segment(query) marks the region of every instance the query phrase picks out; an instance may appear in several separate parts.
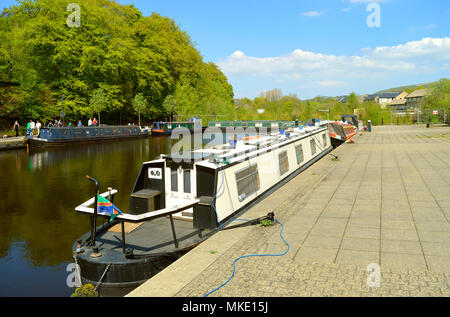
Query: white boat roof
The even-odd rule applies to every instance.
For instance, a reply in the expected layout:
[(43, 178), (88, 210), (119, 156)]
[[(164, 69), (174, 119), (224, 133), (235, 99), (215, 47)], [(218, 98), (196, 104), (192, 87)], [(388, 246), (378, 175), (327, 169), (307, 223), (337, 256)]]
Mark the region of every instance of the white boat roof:
[[(290, 137), (286, 137), (286, 134), (282, 135), (278, 132), (272, 133), (269, 135), (261, 135), (251, 136), (236, 140), (236, 146), (232, 146), (228, 143), (226, 143), (205, 148), (192, 150), (187, 157), (195, 157), (200, 158), (194, 163), (197, 165), (215, 169), (237, 161), (241, 161), (249, 156), (255, 156), (261, 153), (267, 152), (268, 150), (279, 147), (286, 143), (301, 139), (308, 136), (312, 132), (324, 130), (329, 121), (321, 121), (319, 126), (305, 126), (302, 130), (290, 128), (284, 131), (290, 133)], [(169, 155), (163, 155), (159, 159), (147, 162), (146, 163), (164, 162), (165, 158), (169, 157)], [(224, 160), (228, 163), (219, 163)], [(215, 158), (215, 160), (210, 160), (210, 158)]]

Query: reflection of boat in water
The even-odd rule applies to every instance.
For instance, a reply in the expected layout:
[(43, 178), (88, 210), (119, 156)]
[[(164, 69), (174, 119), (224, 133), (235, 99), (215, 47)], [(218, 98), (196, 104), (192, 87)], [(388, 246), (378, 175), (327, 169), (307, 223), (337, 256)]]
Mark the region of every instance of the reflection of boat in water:
[[(111, 222), (97, 227), (96, 222), (97, 216), (111, 218), (111, 214), (98, 211), (96, 196), (77, 207), (76, 211), (89, 215), (91, 219), (91, 231), (82, 236), (73, 246), (76, 261), (80, 266), (82, 282), (96, 284), (101, 281), (100, 291), (103, 296), (124, 294), (141, 284), (229, 223), (237, 216), (307, 168), (332, 150), (327, 125), (291, 130), (283, 130), (257, 137), (238, 136), (223, 144), (191, 151), (183, 154), (161, 155), (159, 159), (143, 163), (131, 194), (129, 213), (119, 214)], [(101, 195), (112, 201), (118, 190), (110, 189)]]
[(41, 128), (38, 137), (34, 136), (28, 136), (28, 144), (32, 147), (61, 146), (78, 142), (94, 142), (110, 140), (127, 139), (148, 136), (148, 131), (144, 130), (137, 126), (92, 126), (88, 127), (77, 127)]
[(331, 140), (331, 144), (332, 144), (334, 148), (350, 140), (357, 132), (357, 128), (353, 125), (348, 123), (340, 122), (330, 122), (329, 125), (329, 132)]

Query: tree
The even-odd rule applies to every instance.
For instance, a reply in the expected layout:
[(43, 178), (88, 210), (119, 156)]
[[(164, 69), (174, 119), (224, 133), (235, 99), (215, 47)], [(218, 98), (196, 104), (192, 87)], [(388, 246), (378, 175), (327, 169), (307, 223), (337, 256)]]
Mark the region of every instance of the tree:
[(359, 102), (357, 98), (355, 93), (353, 91), (348, 98), (347, 103), (348, 106), (351, 111), (352, 109), (352, 113), (353, 115), (353, 110), (358, 108), (359, 106)]
[(106, 108), (107, 104), (108, 101), (105, 93), (103, 89), (99, 88), (94, 91), (92, 96), (90, 100), (90, 105), (93, 112), (98, 114), (99, 119), (98, 121), (100, 126), (101, 119), (100, 118), (100, 113)]
[(143, 95), (144, 94), (140, 93), (136, 95), (132, 102), (133, 108), (138, 114), (139, 120), (139, 126), (141, 126), (141, 122), (140, 117), (141, 119), (141, 113), (143, 113), (147, 108), (147, 101)]
[[(100, 104), (103, 121), (117, 121), (135, 116), (135, 111), (132, 102), (138, 93), (142, 93), (151, 107), (146, 115), (161, 117), (168, 115), (163, 103), (171, 95), (177, 107), (174, 111), (184, 115), (220, 113), (232, 113), (233, 90), (226, 77), (214, 63), (206, 63), (190, 38), (173, 20), (155, 13), (146, 17), (132, 5), (122, 5), (110, 0), (77, 0), (81, 11), (81, 26), (72, 28), (66, 24), (68, 14), (66, 0), (21, 0), (18, 4), (4, 10), (0, 17), (0, 80), (20, 82), (20, 86), (9, 89), (0, 95), (0, 115), (8, 120), (16, 120), (18, 115), (24, 119), (34, 115), (43, 118), (52, 118), (60, 112), (62, 105), (59, 100), (63, 97), (68, 120), (76, 120), (99, 112), (92, 108), (91, 98), (104, 97), (108, 102)], [(93, 93), (96, 89), (102, 89), (103, 95)]]

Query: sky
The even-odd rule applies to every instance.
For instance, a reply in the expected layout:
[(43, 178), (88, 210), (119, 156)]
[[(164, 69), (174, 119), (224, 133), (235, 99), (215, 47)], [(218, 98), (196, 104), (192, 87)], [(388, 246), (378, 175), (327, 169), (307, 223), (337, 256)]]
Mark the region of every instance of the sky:
[[(450, 75), (450, 0), (319, 0), (314, 1), (290, 0), (134, 0), (116, 0), (123, 4), (132, 4), (147, 16), (154, 12), (173, 18), (180, 28), (188, 33), (206, 62), (215, 62), (225, 74), (232, 85), (237, 98), (254, 98), (262, 92), (276, 88), (281, 89), (285, 95), (296, 94), (301, 100), (318, 96), (334, 96), (347, 95), (352, 92), (359, 94), (373, 93), (379, 90), (406, 85), (431, 82)], [(14, 4), (15, 0), (0, 0), (0, 8)]]

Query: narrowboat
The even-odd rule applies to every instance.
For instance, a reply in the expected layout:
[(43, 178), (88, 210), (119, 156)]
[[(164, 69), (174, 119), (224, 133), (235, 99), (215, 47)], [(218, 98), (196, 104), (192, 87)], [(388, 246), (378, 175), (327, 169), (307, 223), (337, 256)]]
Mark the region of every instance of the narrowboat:
[(131, 125), (126, 126), (100, 126), (78, 127), (57, 127), (41, 128), (38, 136), (28, 136), (27, 141), (30, 147), (63, 146), (67, 144), (72, 144), (78, 142), (95, 142), (108, 140), (127, 139), (148, 136), (148, 131), (137, 126)]
[(198, 118), (192, 117), (194, 118), (189, 118), (189, 120), (185, 122), (153, 122), (151, 130), (151, 136), (157, 136), (170, 135), (176, 129), (184, 128), (189, 130), (192, 133), (196, 131), (202, 131), (202, 120)]
[(208, 121), (208, 128), (218, 128), (222, 129), (233, 128), (254, 128), (258, 131), (260, 129), (281, 129), (296, 128), (298, 125), (298, 121), (271, 120), (249, 120), (251, 121), (245, 120), (239, 120), (234, 121)]
[[(76, 263), (79, 267), (80, 278), (83, 283), (90, 283), (97, 286), (101, 296), (116, 296), (126, 294), (159, 272), (218, 231), (231, 228), (228, 224), (250, 207), (258, 202), (326, 155), (332, 150), (328, 126), (324, 125), (272, 131), (265, 133), (227, 136), (218, 144), (209, 144), (198, 149), (180, 153), (164, 154), (154, 160), (143, 163), (131, 192), (128, 212), (116, 212), (113, 220), (97, 227), (97, 217), (113, 219), (112, 212), (101, 212), (98, 201), (106, 199), (112, 204), (117, 190), (110, 188), (99, 195), (99, 183), (91, 177), (86, 177), (95, 183), (94, 197), (76, 207), (76, 211), (90, 217), (91, 229), (75, 242), (72, 249)], [(257, 219), (273, 219), (273, 213)]]
[(331, 140), (331, 143), (333, 146), (335, 148), (344, 143), (350, 140), (353, 136), (357, 134), (357, 128), (353, 125), (348, 123), (342, 122), (330, 122), (329, 125), (329, 132)]

